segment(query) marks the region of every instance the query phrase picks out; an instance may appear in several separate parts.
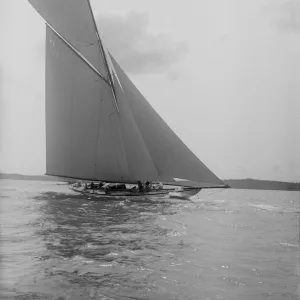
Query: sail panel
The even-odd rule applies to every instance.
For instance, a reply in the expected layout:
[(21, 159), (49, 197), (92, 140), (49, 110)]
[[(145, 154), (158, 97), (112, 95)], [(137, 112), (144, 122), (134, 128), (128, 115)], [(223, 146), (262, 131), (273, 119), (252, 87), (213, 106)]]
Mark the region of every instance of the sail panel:
[(107, 70), (105, 66), (105, 63), (98, 39), (96, 26), (93, 20), (93, 15), (88, 0), (28, 0), (31, 4), (50, 25), (61, 35), (94, 66), (103, 77), (107, 77)]
[[(111, 87), (91, 68), (47, 25), (46, 34), (46, 148), (47, 174), (52, 175), (86, 179), (116, 181), (159, 180), (157, 170), (153, 162), (132, 114), (125, 99), (119, 103), (119, 114), (116, 110)], [(118, 97), (122, 100), (123, 91), (117, 86), (116, 91)]]
[(116, 61), (111, 54), (111, 59), (114, 65), (123, 89), (124, 93), (123, 97), (118, 98), (120, 102), (126, 100), (134, 118), (136, 124), (139, 129), (152, 160), (158, 171), (160, 178), (184, 178), (193, 181), (221, 185), (222, 181), (206, 167), (178, 137), (157, 113), (143, 96), (137, 89)]

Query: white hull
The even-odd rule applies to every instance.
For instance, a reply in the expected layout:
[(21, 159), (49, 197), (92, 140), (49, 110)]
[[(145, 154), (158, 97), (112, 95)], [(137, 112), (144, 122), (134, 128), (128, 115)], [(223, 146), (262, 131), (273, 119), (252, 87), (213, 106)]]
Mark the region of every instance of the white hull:
[(129, 190), (112, 190), (108, 192), (106, 192), (102, 190), (87, 190), (79, 188), (70, 187), (70, 189), (74, 191), (90, 198), (93, 198), (94, 200), (98, 199), (105, 200), (121, 199), (125, 199), (129, 197), (131, 198), (152, 196), (159, 197), (166, 196), (169, 192), (170, 191), (165, 189), (161, 190), (154, 190), (147, 192), (139, 192), (137, 191), (133, 192)]
[(157, 197), (161, 198), (162, 197), (172, 199), (172, 198), (176, 199), (187, 200), (191, 197), (199, 193), (202, 188), (184, 189), (182, 190), (170, 189), (152, 190), (148, 192), (143, 192), (135, 191), (133, 192), (129, 190), (113, 190), (106, 192), (103, 190), (85, 190), (87, 189), (72, 187), (71, 185), (70, 189), (85, 196), (89, 198), (93, 198), (93, 200), (100, 199), (102, 200), (125, 199), (129, 197), (131, 198), (142, 197)]

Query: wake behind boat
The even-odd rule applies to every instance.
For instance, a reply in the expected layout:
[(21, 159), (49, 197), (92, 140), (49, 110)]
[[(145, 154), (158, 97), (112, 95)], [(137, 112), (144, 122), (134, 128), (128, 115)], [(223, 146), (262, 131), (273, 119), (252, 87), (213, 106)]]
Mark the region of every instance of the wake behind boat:
[[(147, 195), (170, 195), (170, 197), (184, 197), (195, 194), (205, 187), (225, 187), (223, 182), (197, 158), (155, 111), (129, 78), (102, 42), (95, 20), (89, 0), (28, 0), (46, 21), (46, 75), (45, 79), (46, 139), (46, 175), (85, 180), (108, 182), (108, 185), (97, 190), (93, 189), (71, 186), (72, 190), (85, 195), (94, 195), (112, 197), (123, 197)], [(138, 182), (159, 182), (164, 186), (158, 189), (151, 186), (141, 189)], [(180, 186), (176, 189), (170, 190), (166, 185)], [(138, 184), (137, 189), (127, 187), (131, 184)]]

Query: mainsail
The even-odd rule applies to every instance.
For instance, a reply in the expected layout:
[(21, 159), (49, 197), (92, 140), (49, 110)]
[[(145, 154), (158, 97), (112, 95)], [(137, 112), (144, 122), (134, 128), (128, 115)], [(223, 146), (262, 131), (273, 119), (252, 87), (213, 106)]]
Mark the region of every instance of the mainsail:
[(46, 148), (47, 174), (88, 179), (97, 179), (115, 181), (158, 179), (158, 174), (132, 116), (125, 102), (120, 101), (119, 114), (114, 105), (112, 90), (109, 85), (83, 60), (51, 28), (47, 25), (46, 36)]
[[(156, 112), (134, 85), (113, 57), (105, 51), (97, 50), (98, 57), (104, 56), (109, 65), (103, 65), (101, 70), (90, 65), (91, 57), (86, 57), (86, 53), (76, 46), (77, 38), (73, 41), (69, 34), (71, 25), (66, 23), (77, 24), (76, 18), (80, 19), (81, 25), (88, 24), (91, 13), (87, 14), (86, 10), (77, 5), (79, 0), (48, 1), (44, 0), (29, 0), (39, 10), (43, 5), (43, 15), (47, 22), (51, 19), (51, 26), (46, 26), (46, 150), (47, 174), (82, 179), (99, 180), (121, 182), (133, 182), (137, 180), (147, 180), (169, 182), (175, 182), (173, 178), (181, 178), (209, 186), (222, 185), (222, 181), (207, 168), (186, 146)], [(64, 21), (56, 16), (56, 10), (49, 4), (50, 10), (46, 4), (52, 2), (62, 6), (62, 12), (67, 2), (71, 6), (70, 15), (75, 9), (74, 16), (69, 17)], [(105, 80), (100, 74), (111, 71), (112, 81)], [(118, 108), (114, 103), (116, 97), (118, 101)], [(80, 0), (80, 3), (86, 3), (86, 0)], [(85, 22), (81, 22), (85, 18)]]

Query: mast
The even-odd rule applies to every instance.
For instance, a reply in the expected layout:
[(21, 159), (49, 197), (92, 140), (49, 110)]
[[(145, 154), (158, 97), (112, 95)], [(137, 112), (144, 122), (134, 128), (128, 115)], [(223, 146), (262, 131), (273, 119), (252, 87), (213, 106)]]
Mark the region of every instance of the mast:
[(92, 8), (90, 2), (90, 0), (87, 0), (87, 2), (91, 12), (92, 18), (94, 24), (97, 37), (99, 45), (103, 55), (105, 67), (106, 67), (108, 75), (108, 77), (111, 87), (115, 102), (115, 104), (118, 114), (119, 112), (119, 108), (118, 106), (116, 93), (112, 78), (110, 70), (108, 64), (102, 41), (100, 37), (95, 19)]

